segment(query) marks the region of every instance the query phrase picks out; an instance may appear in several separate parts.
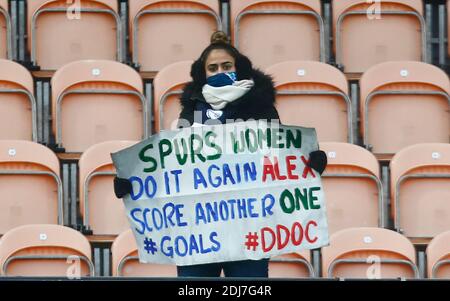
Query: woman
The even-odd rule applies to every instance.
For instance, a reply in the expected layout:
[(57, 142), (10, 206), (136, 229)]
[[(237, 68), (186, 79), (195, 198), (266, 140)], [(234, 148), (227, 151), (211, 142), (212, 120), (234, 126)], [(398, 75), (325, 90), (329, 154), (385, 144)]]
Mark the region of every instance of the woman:
[(178, 125), (182, 127), (189, 125), (212, 123), (214, 119), (223, 124), (228, 120), (231, 122), (235, 120), (263, 120), (278, 122), (279, 117), (274, 105), (275, 101), (275, 89), (271, 78), (260, 71), (252, 68), (252, 64), (249, 59), (228, 43), (228, 37), (221, 31), (214, 33), (211, 38), (211, 44), (203, 51), (198, 60), (193, 63), (191, 69), (191, 76), (193, 80), (185, 86), (181, 99), (182, 110)]
[[(224, 123), (249, 120), (266, 120), (270, 122), (279, 122), (279, 116), (275, 107), (275, 89), (271, 77), (252, 67), (250, 60), (231, 45), (225, 33), (219, 31), (212, 34), (210, 44), (192, 65), (191, 70), (192, 81), (185, 86), (181, 98), (182, 110), (179, 117), (178, 127), (194, 126), (203, 124)], [(268, 259), (260, 260), (246, 260), (194, 265), (177, 267), (179, 277), (219, 277), (222, 271), (228, 277), (268, 277)], [(326, 156), (322, 150), (310, 153), (310, 166), (320, 173), (326, 168)], [(131, 191), (131, 186), (127, 179), (114, 178), (116, 195), (119, 199)]]

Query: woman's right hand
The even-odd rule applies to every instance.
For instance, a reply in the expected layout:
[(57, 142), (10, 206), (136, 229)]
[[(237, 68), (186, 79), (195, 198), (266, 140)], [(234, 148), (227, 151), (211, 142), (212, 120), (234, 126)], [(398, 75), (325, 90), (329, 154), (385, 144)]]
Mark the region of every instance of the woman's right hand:
[(123, 197), (131, 192), (132, 188), (131, 182), (127, 179), (122, 178), (114, 177), (114, 192), (117, 198), (123, 198)]

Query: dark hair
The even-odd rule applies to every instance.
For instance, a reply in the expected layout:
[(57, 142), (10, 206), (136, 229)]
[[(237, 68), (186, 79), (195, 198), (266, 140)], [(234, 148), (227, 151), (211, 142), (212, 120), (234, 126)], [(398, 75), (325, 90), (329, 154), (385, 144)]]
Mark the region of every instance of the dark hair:
[(209, 46), (205, 48), (199, 58), (192, 64), (191, 69), (191, 76), (195, 84), (202, 86), (206, 83), (206, 77), (205, 66), (206, 60), (212, 50), (220, 49), (225, 51), (234, 58), (237, 77), (237, 80), (247, 79), (251, 79), (252, 68), (252, 64), (250, 60), (246, 56), (242, 54), (234, 47), (229, 43), (229, 39), (225, 33), (221, 31), (217, 31), (212, 34), (211, 38), (211, 42)]

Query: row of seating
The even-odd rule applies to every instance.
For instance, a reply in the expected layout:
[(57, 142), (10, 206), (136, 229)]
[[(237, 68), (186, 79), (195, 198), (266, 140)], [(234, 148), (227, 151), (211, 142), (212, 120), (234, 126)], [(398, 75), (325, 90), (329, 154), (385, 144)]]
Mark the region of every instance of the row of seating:
[[(329, 229), (331, 233), (350, 227), (389, 227), (386, 221), (392, 219), (396, 230), (411, 238), (431, 238), (441, 232), (450, 230), (450, 206), (448, 201), (450, 197), (450, 144), (420, 144), (407, 147), (396, 154), (390, 164), (390, 202), (391, 209), (388, 214), (388, 201), (385, 199), (378, 161), (370, 152), (361, 147), (345, 143), (323, 143), (319, 145), (328, 155), (328, 166), (323, 176), (323, 182), (326, 199)], [(0, 140), (0, 175), (2, 179), (0, 183), (0, 190), (2, 201), (0, 205), (0, 235), (19, 225), (35, 223), (63, 224), (63, 205), (62, 188), (58, 158), (51, 150), (42, 145), (26, 141)], [(91, 229), (94, 235), (116, 235), (129, 227), (123, 203), (113, 195), (113, 179), (115, 171), (110, 154), (137, 143), (137, 141), (109, 141), (92, 146), (83, 153), (79, 161), (79, 185), (80, 215), (84, 226)]]
[[(330, 12), (325, 13), (320, 0), (250, 0), (230, 0), (228, 9), (221, 9), (219, 0), (196, 1), (140, 0), (128, 1), (128, 24), (121, 19), (117, 0), (85, 0), (73, 2), (54, 0), (27, 0), (28, 48), (32, 64), (44, 70), (57, 70), (68, 62), (84, 59), (100, 59), (126, 61), (126, 38), (128, 34), (132, 63), (143, 71), (157, 72), (167, 65), (178, 61), (195, 59), (208, 43), (212, 31), (219, 29), (230, 19), (230, 31), (233, 44), (251, 58), (258, 67), (263, 68), (286, 60), (299, 60), (328, 61), (329, 41), (332, 36), (334, 43), (332, 49), (337, 65), (352, 73), (366, 71), (369, 67), (382, 62), (396, 60), (406, 60), (430, 62), (427, 52), (427, 32), (425, 25), (422, 0), (383, 0), (372, 3), (362, 0), (347, 0), (331, 1)], [(11, 46), (13, 38), (3, 32), (0, 36), (0, 59), (8, 56), (7, 45)], [(7, 13), (7, 0), (1, 0), (0, 22), (10, 23)], [(6, 29), (11, 29), (11, 24)]]
[[(376, 154), (392, 154), (409, 145), (420, 143), (448, 143), (450, 135), (449, 119), (450, 83), (448, 76), (435, 66), (419, 62), (389, 62), (376, 65), (364, 73), (359, 83), (359, 105), (351, 97), (345, 75), (336, 68), (324, 63), (308, 61), (288, 61), (269, 67), (265, 71), (274, 77), (277, 91), (276, 106), (283, 124), (316, 127), (319, 141), (328, 141), (358, 143), (357, 128), (362, 138), (362, 144)], [(142, 79), (137, 72), (128, 66), (113, 61), (85, 60), (70, 63), (59, 69), (53, 76), (51, 82), (51, 103), (52, 131), (57, 145), (65, 148), (66, 152), (84, 152), (89, 146), (103, 141), (116, 140), (139, 140), (163, 129), (174, 129), (181, 109), (179, 101), (182, 87), (191, 80), (189, 73), (192, 61), (182, 61), (167, 66), (157, 74), (153, 82), (153, 95), (144, 96)], [(37, 141), (36, 125), (37, 113), (43, 110), (36, 105), (32, 76), (23, 66), (8, 60), (0, 60), (0, 139), (20, 139)], [(154, 131), (152, 131), (152, 117), (154, 117)], [(359, 114), (360, 126), (357, 121)]]
[[(378, 228), (363, 227), (346, 229), (331, 235), (330, 245), (322, 248), (320, 267), (314, 268), (311, 253), (307, 250), (273, 257), (269, 262), (269, 278), (349, 278), (372, 279), (420, 278), (415, 248), (407, 238), (394, 231)], [(26, 225), (11, 230), (0, 239), (0, 276), (30, 276), (47, 277), (52, 276), (74, 278), (94, 276), (90, 242), (80, 233), (70, 228), (56, 225)], [(140, 264), (135, 238), (131, 230), (126, 230), (117, 237), (111, 247), (113, 277), (176, 277), (176, 266), (168, 264)], [(431, 241), (426, 250), (426, 277), (450, 279), (450, 230), (439, 234)], [(318, 272), (321, 267), (322, 273)]]

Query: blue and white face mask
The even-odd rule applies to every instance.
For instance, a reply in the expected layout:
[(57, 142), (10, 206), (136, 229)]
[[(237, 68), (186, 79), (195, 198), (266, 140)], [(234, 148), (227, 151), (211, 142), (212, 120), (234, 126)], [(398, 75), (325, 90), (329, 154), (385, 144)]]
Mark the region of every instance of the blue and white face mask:
[(225, 73), (221, 73), (208, 77), (207, 80), (207, 84), (214, 87), (221, 87), (229, 85), (232, 85), (236, 80), (237, 79), (236, 72), (223, 72)]

